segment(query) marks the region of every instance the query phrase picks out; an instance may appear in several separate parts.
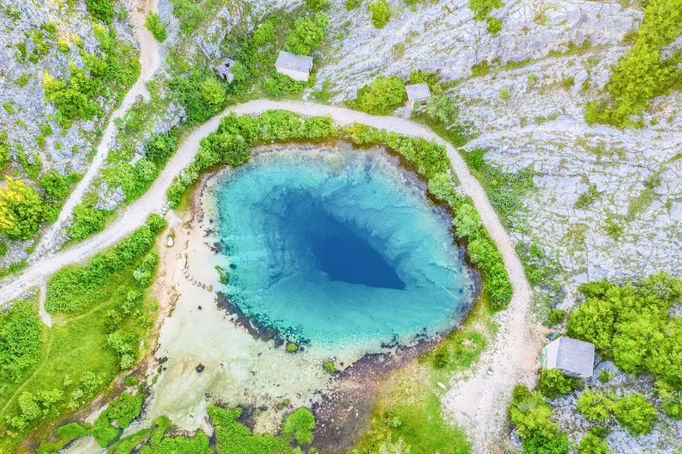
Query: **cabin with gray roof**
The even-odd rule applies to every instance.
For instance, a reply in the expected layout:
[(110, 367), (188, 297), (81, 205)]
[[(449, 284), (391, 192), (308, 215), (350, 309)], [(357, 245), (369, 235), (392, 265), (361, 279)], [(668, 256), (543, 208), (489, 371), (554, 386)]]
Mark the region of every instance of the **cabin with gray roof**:
[(587, 378), (592, 377), (594, 365), (595, 346), (591, 343), (563, 336), (550, 343), (542, 349), (541, 359), (542, 367), (546, 369), (558, 369), (567, 375), (576, 377)]
[(420, 83), (416, 84), (412, 84), (405, 86), (405, 88), (408, 98), (409, 105), (413, 105), (415, 103), (422, 103), (427, 101), (431, 97), (431, 93), (429, 87), (427, 83)]
[(284, 51), (280, 51), (275, 65), (278, 73), (286, 75), (297, 81), (307, 82), (313, 65), (313, 58), (309, 56), (298, 55)]

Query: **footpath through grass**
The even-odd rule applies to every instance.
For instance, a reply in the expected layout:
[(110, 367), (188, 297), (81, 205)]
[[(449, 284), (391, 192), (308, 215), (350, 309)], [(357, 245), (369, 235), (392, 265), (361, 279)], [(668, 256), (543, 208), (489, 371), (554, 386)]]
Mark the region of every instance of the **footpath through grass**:
[[(90, 403), (95, 396), (106, 389), (120, 372), (133, 366), (137, 360), (141, 346), (146, 342), (145, 335), (153, 323), (152, 306), (145, 298), (146, 288), (151, 284), (156, 267), (155, 255), (152, 251), (156, 235), (165, 225), (161, 218), (153, 218), (148, 224), (139, 229), (112, 249), (94, 256), (86, 265), (67, 267), (54, 274), (48, 283), (46, 308), (53, 315), (54, 325), (48, 329), (41, 323), (35, 306), (17, 306), (29, 311), (23, 331), (40, 332), (39, 341), (33, 336), (22, 335), (22, 331), (0, 330), (0, 341), (4, 346), (0, 368), (0, 373), (7, 377), (0, 388), (0, 452), (13, 452), (25, 438), (41, 439), (53, 429), (53, 424)], [(22, 363), (28, 366), (8, 372), (7, 364)], [(18, 317), (10, 311), (9, 316)]]

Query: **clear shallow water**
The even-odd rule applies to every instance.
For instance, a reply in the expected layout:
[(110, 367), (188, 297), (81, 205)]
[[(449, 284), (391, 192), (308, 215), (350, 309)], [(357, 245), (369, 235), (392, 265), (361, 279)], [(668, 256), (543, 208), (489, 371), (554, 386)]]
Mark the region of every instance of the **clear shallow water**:
[(337, 347), (362, 345), (371, 349), (397, 340), (407, 344), (421, 335), (432, 335), (452, 327), (469, 307), (473, 297), (473, 286), (470, 274), (450, 236), (448, 218), (428, 201), (422, 191), (404, 178), (402, 171), (382, 155), (358, 152), (342, 154), (301, 152), (283, 153), (260, 154), (248, 164), (222, 177), (215, 192), (221, 249), (230, 270), (230, 280), (226, 288), (229, 299), (250, 317), (295, 338), (308, 340), (311, 344)]

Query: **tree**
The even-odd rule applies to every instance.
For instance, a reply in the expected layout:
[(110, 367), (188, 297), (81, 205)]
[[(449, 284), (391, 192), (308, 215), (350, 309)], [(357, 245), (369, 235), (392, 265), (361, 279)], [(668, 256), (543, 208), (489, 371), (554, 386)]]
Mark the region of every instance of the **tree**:
[(300, 18), (295, 21), (292, 29), (286, 41), (285, 48), (292, 53), (302, 55), (311, 55), (312, 51), (320, 45), (324, 37), (325, 30), (329, 24), (329, 18), (323, 13), (317, 12), (313, 18), (305, 17)]
[(22, 181), (8, 176), (6, 179), (4, 187), (0, 187), (0, 233), (7, 235), (10, 239), (18, 239), (25, 240), (30, 238), (39, 228), (42, 217), (43, 210), (41, 197), (35, 190)]
[(380, 76), (371, 83), (360, 88), (356, 94), (356, 99), (348, 103), (354, 108), (372, 114), (385, 115), (404, 103), (407, 97), (403, 82), (401, 79), (395, 76)]

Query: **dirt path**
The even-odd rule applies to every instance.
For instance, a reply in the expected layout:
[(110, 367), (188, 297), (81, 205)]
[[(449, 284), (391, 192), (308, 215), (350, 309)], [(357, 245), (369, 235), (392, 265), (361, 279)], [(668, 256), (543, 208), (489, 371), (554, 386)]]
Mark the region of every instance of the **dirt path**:
[(284, 109), (303, 115), (326, 115), (334, 119), (336, 123), (342, 125), (356, 122), (410, 136), (419, 137), (445, 145), (454, 171), (465, 193), (470, 196), (480, 215), (482, 221), (501, 253), (515, 293), (509, 306), (501, 315), (504, 319), (495, 342), (484, 355), (469, 379), (456, 382), (444, 398), (445, 407), (458, 423), (464, 426), (471, 435), (475, 452), (487, 452), (503, 426), (505, 411), (514, 384), (521, 380), (530, 380), (537, 349), (529, 333), (527, 314), (531, 297), (530, 289), (512, 241), (505, 230), (479, 182), (470, 173), (467, 166), (457, 150), (428, 128), (410, 120), (388, 116), (374, 116), (340, 107), (293, 101), (254, 100), (228, 109), (212, 118), (194, 131), (184, 140), (150, 189), (139, 199), (129, 206), (103, 232), (68, 249), (36, 262), (12, 282), (4, 282), (0, 291), (0, 302), (5, 302), (20, 295), (30, 287), (42, 282), (50, 275), (66, 265), (77, 263), (115, 244), (141, 225), (150, 213), (159, 212), (167, 205), (166, 192), (174, 177), (191, 162), (198, 149), (200, 140), (218, 127), (220, 119), (231, 112), (242, 114), (256, 114), (273, 109)]
[(53, 249), (65, 224), (71, 217), (74, 209), (80, 202), (104, 164), (116, 132), (115, 120), (124, 116), (128, 111), (139, 95), (148, 100), (149, 95), (145, 86), (159, 67), (161, 62), (158, 45), (150, 33), (144, 26), (145, 19), (148, 11), (157, 11), (157, 0), (137, 0), (128, 8), (140, 49), (139, 59), (141, 68), (139, 77), (124, 98), (121, 104), (110, 116), (95, 155), (86, 172), (67, 199), (62, 208), (57, 219), (43, 234), (35, 250), (29, 259), (29, 262), (35, 262)]

